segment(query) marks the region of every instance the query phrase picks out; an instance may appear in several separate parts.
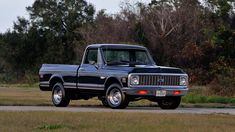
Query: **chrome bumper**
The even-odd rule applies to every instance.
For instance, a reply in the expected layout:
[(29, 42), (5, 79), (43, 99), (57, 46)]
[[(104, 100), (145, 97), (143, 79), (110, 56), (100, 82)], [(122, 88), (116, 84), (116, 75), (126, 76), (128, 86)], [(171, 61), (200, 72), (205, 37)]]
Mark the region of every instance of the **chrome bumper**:
[[(143, 96), (156, 96), (156, 91), (160, 91), (162, 90), (166, 91), (166, 95), (164, 96), (183, 96), (187, 94), (188, 90), (187, 86), (161, 86), (151, 87), (153, 86), (149, 87), (150, 86), (144, 87), (144, 86), (142, 87), (126, 87), (122, 89), (124, 93), (128, 95)], [(140, 94), (140, 91), (146, 91), (146, 94)], [(174, 94), (177, 92), (179, 94)]]

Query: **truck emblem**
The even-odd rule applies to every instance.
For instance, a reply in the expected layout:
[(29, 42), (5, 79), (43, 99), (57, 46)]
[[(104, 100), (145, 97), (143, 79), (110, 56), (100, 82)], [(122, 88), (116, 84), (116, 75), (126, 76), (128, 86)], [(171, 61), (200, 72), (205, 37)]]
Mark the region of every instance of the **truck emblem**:
[(163, 78), (159, 78), (161, 79), (158, 79), (159, 84), (160, 83), (164, 83), (164, 79)]

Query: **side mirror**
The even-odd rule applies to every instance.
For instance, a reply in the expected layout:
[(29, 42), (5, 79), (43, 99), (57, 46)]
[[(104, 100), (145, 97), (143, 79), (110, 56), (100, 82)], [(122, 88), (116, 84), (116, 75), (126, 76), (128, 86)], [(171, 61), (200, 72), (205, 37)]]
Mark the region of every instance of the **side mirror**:
[(89, 64), (93, 65), (96, 69), (98, 69), (98, 65), (97, 64), (95, 61), (89, 61)]

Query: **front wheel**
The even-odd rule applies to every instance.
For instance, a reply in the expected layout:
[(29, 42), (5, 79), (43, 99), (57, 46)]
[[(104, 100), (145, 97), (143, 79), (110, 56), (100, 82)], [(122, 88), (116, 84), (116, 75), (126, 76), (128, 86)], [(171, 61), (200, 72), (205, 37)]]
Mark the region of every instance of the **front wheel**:
[(158, 100), (158, 105), (159, 103), (160, 108), (165, 109), (176, 109), (179, 105), (181, 101), (181, 97), (177, 97), (179, 96), (175, 97), (166, 97), (162, 99)]
[(57, 83), (53, 86), (52, 93), (52, 100), (53, 104), (57, 107), (64, 107), (68, 106), (68, 105), (70, 101), (70, 99), (63, 86), (61, 83)]
[(125, 95), (121, 90), (121, 86), (118, 84), (114, 84), (110, 85), (106, 92), (106, 100), (110, 108), (115, 109), (123, 109), (127, 107), (129, 103), (129, 101)]

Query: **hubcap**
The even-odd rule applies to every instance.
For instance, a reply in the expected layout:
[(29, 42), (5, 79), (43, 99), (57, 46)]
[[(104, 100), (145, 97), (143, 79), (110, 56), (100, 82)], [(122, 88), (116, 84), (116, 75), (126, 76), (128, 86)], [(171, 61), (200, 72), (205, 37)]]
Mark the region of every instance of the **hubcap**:
[(108, 97), (109, 101), (111, 104), (116, 106), (120, 104), (122, 99), (122, 97), (121, 92), (117, 89), (115, 88), (111, 90), (109, 96)]
[(58, 87), (56, 88), (55, 89), (53, 96), (55, 103), (58, 104), (61, 102), (62, 98), (62, 90)]

